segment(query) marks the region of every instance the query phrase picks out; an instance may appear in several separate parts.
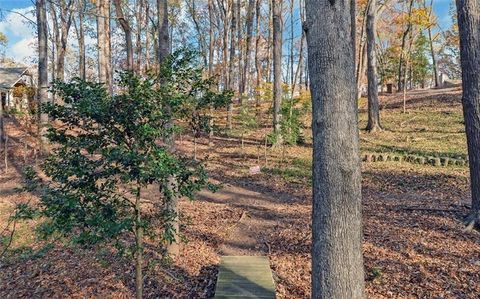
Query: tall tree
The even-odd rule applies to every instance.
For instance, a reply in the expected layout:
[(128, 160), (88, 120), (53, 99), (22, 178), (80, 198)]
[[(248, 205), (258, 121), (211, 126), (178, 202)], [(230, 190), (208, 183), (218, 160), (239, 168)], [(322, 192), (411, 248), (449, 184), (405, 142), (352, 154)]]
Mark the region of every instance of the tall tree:
[[(46, 104), (48, 101), (48, 96), (47, 92), (48, 86), (48, 58), (47, 54), (48, 44), (48, 32), (46, 12), (46, 0), (36, 0), (37, 33), (38, 51), (38, 69), (37, 100), (40, 105)], [(46, 145), (47, 143), (46, 134), (48, 119), (47, 114), (41, 112), (39, 118), (40, 151), (44, 154), (47, 150)]]
[(57, 46), (57, 79), (64, 80), (65, 72), (65, 57), (67, 52), (68, 38), (69, 33), (73, 18), (74, 2), (73, 0), (66, 2), (63, 0), (59, 1), (60, 11), (60, 30), (59, 43)]
[[(430, 5), (428, 8), (428, 14), (429, 24), (427, 29), (430, 47), (430, 51), (432, 62), (432, 67), (435, 87), (439, 87), (439, 81), (437, 67), (437, 59), (434, 47), (434, 38), (432, 32), (432, 28), (435, 24), (435, 17), (433, 12), (433, 8), (434, 0), (430, 0)], [(427, 9), (427, 5), (426, 0), (424, 0), (424, 8)]]
[[(4, 102), (0, 97), (0, 150), (4, 148), (3, 146), (3, 142), (5, 141), (4, 118), (4, 110), (3, 112), (4, 106)], [(5, 56), (5, 49), (7, 45), (8, 41), (7, 37), (4, 33), (0, 32), (0, 62), (4, 62)]]
[[(208, 63), (208, 76), (213, 78), (213, 74), (214, 60), (213, 62), (215, 51), (215, 33), (214, 28), (215, 24), (214, 17), (214, 13), (213, 0), (208, 0), (208, 5), (209, 27), (209, 40)], [(209, 146), (213, 146), (214, 128), (214, 124), (213, 109), (210, 109), (210, 113), (209, 128)]]
[(98, 58), (98, 66), (99, 80), (106, 85), (112, 94), (112, 83), (113, 77), (112, 77), (111, 54), (110, 22), (110, 0), (97, 0), (97, 36)]
[(467, 218), (467, 224), (470, 229), (475, 228), (480, 229), (480, 75), (479, 71), (480, 67), (480, 6), (477, 0), (456, 0), (457, 7), (458, 25), (460, 32), (460, 50), (462, 73), (463, 97), (463, 105), (468, 148), (471, 184), (472, 204), (472, 209), (471, 213)]
[(213, 0), (208, 0), (208, 5), (209, 27), (209, 44), (208, 65), (208, 71), (209, 77), (213, 76), (214, 59), (215, 45), (215, 33), (214, 28), (215, 24), (214, 7)]
[[(255, 88), (257, 91), (259, 87), (262, 79), (262, 71), (259, 50), (260, 52), (261, 32), (261, 21), (261, 8), (262, 2), (261, 0), (257, 0), (256, 5), (256, 20), (255, 53), (255, 59), (256, 79)], [(257, 95), (257, 105), (259, 105), (259, 98)]]
[[(273, 122), (274, 134), (277, 136), (280, 136), (281, 111), (282, 97), (282, 40), (283, 31), (282, 12), (282, 8), (283, 0), (272, 0), (273, 20), (273, 63), (274, 73), (273, 96), (273, 105), (274, 109), (273, 114)], [(276, 138), (280, 139), (279, 137)]]
[(84, 80), (86, 79), (86, 47), (85, 42), (84, 21), (85, 9), (86, 5), (84, 0), (78, 0), (76, 9), (77, 13), (78, 24), (74, 19), (73, 21), (78, 42), (79, 52), (79, 77)]
[[(236, 48), (235, 37), (235, 33), (237, 25), (237, 15), (236, 11), (238, 8), (238, 6), (233, 4), (233, 0), (230, 6), (231, 8), (230, 39), (230, 48), (228, 66), (228, 88), (233, 91), (235, 89), (234, 70), (234, 65)], [(233, 103), (228, 104), (227, 119), (227, 123), (228, 129), (232, 129), (232, 125)]]
[[(170, 55), (170, 41), (168, 15), (168, 0), (157, 0), (158, 28), (158, 37), (159, 43), (158, 60), (160, 64), (164, 63), (166, 58)], [(164, 213), (169, 216), (170, 221), (167, 221), (166, 225), (171, 227), (174, 237), (173, 235), (174, 242), (167, 243), (167, 253), (173, 257), (179, 256), (179, 231), (180, 227), (178, 218), (179, 214), (178, 207), (178, 197), (172, 195), (171, 197), (166, 200)], [(170, 175), (167, 186), (161, 186), (161, 188), (166, 188), (170, 190), (170, 194), (175, 194), (177, 182), (176, 178)], [(175, 152), (175, 142), (172, 135), (164, 141), (168, 146), (170, 152)], [(173, 121), (166, 124), (166, 130), (171, 130), (173, 127)], [(170, 107), (166, 107), (165, 113), (170, 114), (172, 112)]]
[[(127, 58), (126, 65), (126, 70), (133, 70), (134, 64), (133, 49), (132, 34), (132, 30), (130, 25), (128, 21), (123, 12), (123, 5), (122, 0), (114, 0), (114, 4), (116, 13), (117, 20), (125, 34), (125, 41)], [(137, 20), (138, 23), (141, 20)]]
[(376, 63), (376, 12), (377, 14), (376, 5), (376, 0), (370, 0), (366, 18), (367, 18), (366, 26), (367, 40), (367, 66), (368, 88), (368, 122), (366, 130), (372, 132), (378, 131), (382, 129), (380, 122), (379, 104), (378, 91)]
[(169, 27), (168, 18), (168, 0), (157, 0), (158, 25), (158, 41), (159, 45), (158, 50), (158, 61), (161, 63), (170, 53)]
[(308, 48), (308, 59), (313, 107), (313, 203), (312, 226), (313, 241), (312, 246), (312, 298), (347, 299), (365, 298), (362, 247), (361, 177), (359, 153), (359, 138), (357, 116), (355, 69), (355, 1), (322, 0), (306, 0), (306, 21), (305, 26)]
[[(404, 64), (408, 64), (408, 53), (406, 53), (407, 39), (409, 35), (412, 36), (412, 32), (413, 27), (412, 20), (412, 14), (413, 10), (414, 0), (409, 0), (408, 5), (408, 11), (406, 19), (406, 26), (404, 32), (403, 30), (400, 55), (398, 67), (398, 71), (397, 90), (400, 91), (404, 90), (403, 85), (407, 72), (408, 66)], [(411, 38), (410, 43), (411, 45)]]
[(369, 5), (370, 0), (368, 0), (365, 4), (364, 10), (362, 10), (363, 14), (363, 18), (361, 24), (359, 40), (359, 45), (356, 52), (356, 79), (358, 98), (360, 98), (361, 94), (361, 89), (363, 82), (364, 75), (366, 66), (367, 55), (366, 42), (366, 28), (367, 16)]
[(255, 5), (256, 0), (249, 0), (248, 2), (246, 22), (246, 42), (245, 57), (245, 61), (243, 67), (242, 77), (240, 85), (240, 95), (243, 104), (244, 101), (244, 96), (246, 84), (249, 82), (250, 67), (251, 55), (252, 42), (253, 28), (253, 17)]

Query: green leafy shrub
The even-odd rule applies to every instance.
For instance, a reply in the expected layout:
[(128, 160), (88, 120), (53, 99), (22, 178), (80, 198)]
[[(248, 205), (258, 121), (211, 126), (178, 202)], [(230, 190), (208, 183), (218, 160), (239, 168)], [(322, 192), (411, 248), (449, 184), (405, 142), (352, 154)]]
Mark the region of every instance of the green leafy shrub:
[[(176, 52), (161, 68), (160, 74), (150, 74), (145, 77), (139, 77), (129, 72), (121, 73), (117, 85), (119, 92), (111, 97), (102, 84), (73, 79), (70, 83), (55, 82), (50, 90), (63, 100), (64, 105), (50, 103), (40, 108), (46, 113), (55, 125), (49, 128), (47, 136), (52, 145), (52, 151), (42, 164), (39, 173), (31, 169), (26, 171), (27, 189), (40, 193), (40, 199), (34, 213), (24, 209), (26, 215), (36, 215), (45, 219), (39, 230), (44, 237), (58, 234), (68, 237), (75, 243), (89, 245), (102, 241), (112, 241), (122, 250), (126, 247), (135, 256), (137, 272), (141, 276), (143, 244), (144, 236), (169, 242), (177, 242), (171, 220), (178, 217), (176, 212), (165, 208), (173, 198), (184, 197), (193, 199), (197, 191), (205, 187), (213, 190), (217, 187), (208, 183), (207, 173), (201, 164), (170, 150), (169, 145), (161, 140), (169, 140), (175, 132), (174, 126), (169, 126), (180, 117), (187, 119), (191, 103), (209, 103), (201, 106), (215, 105), (216, 101), (224, 96), (212, 92), (209, 87), (210, 81), (202, 79), (201, 72), (192, 59), (193, 54)], [(145, 189), (151, 185), (159, 186), (160, 197), (154, 200), (145, 198)], [(122, 241), (127, 234), (135, 238), (135, 244), (129, 247)], [(137, 290), (142, 287), (139, 279), (137, 283)], [(172, 187), (171, 177), (176, 179)], [(191, 119), (196, 118), (195, 114), (190, 114)]]

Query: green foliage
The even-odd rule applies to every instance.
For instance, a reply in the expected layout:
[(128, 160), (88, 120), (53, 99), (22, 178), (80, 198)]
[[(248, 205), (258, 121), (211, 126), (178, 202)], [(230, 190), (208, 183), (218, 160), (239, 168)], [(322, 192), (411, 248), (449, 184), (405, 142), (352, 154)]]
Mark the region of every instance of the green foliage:
[(256, 114), (254, 110), (246, 106), (241, 107), (239, 114), (235, 116), (235, 118), (238, 123), (238, 130), (239, 128), (241, 134), (243, 135), (257, 128), (258, 126), (257, 118)]
[(428, 58), (429, 54), (429, 44), (428, 40), (422, 32), (415, 41), (412, 51), (411, 58), (411, 67), (412, 71), (411, 75), (411, 79), (415, 85), (424, 85), (431, 72), (431, 66), (430, 62)]
[(281, 133), (283, 142), (290, 145), (294, 145), (299, 144), (304, 142), (304, 137), (302, 133), (304, 126), (302, 120), (302, 116), (308, 112), (309, 108), (309, 102), (305, 102), (301, 107), (297, 107), (298, 100), (292, 98), (288, 98), (283, 100), (281, 112), (282, 116), (281, 121)]
[[(172, 80), (165, 88), (169, 88), (173, 93), (177, 95), (181, 94), (181, 99), (173, 106), (174, 112), (178, 118), (187, 124), (187, 128), (191, 130), (196, 137), (203, 133), (208, 133), (213, 129), (210, 125), (211, 111), (217, 109), (227, 107), (230, 102), (233, 95), (232, 91), (215, 92), (216, 81), (212, 78), (203, 78), (203, 69), (197, 64), (191, 64), (195, 56), (195, 52), (185, 52), (181, 51), (171, 57), (181, 56), (181, 60), (175, 63), (177, 69), (182, 71), (179, 73), (187, 78), (188, 82), (184, 80)], [(171, 61), (173, 62), (179, 59), (177, 58)]]
[(372, 277), (374, 280), (379, 279), (381, 279), (383, 275), (382, 271), (378, 268), (373, 268), (371, 273)]
[[(73, 242), (87, 245), (106, 240), (117, 240), (125, 232), (134, 232), (136, 227), (142, 226), (149, 237), (158, 237), (159, 233), (155, 228), (163, 226), (162, 238), (174, 242), (172, 228), (164, 224), (179, 215), (164, 211), (164, 205), (175, 196), (193, 199), (196, 192), (204, 188), (215, 188), (207, 182), (207, 175), (202, 165), (169, 150), (167, 144), (158, 142), (172, 137), (175, 128), (168, 126), (180, 115), (185, 117), (185, 107), (190, 105), (194, 99), (203, 103), (215, 103), (218, 95), (210, 91), (206, 80), (201, 79), (189, 53), (174, 53), (162, 67), (160, 75), (150, 74), (143, 78), (128, 72), (120, 74), (117, 84), (120, 91), (111, 97), (102, 84), (73, 79), (70, 83), (54, 82), (51, 91), (64, 100), (64, 105), (49, 103), (41, 108), (56, 125), (49, 128), (47, 136), (53, 146), (52, 151), (41, 166), (41, 171), (48, 179), (43, 181), (39, 179), (39, 174), (31, 170), (26, 171), (27, 190), (40, 192), (40, 202), (37, 208), (38, 214), (46, 219), (39, 229), (45, 237), (58, 233), (71, 237)], [(161, 197), (147, 207), (141, 192), (149, 185), (159, 186)], [(171, 177), (177, 178), (175, 188), (166, 188)]]

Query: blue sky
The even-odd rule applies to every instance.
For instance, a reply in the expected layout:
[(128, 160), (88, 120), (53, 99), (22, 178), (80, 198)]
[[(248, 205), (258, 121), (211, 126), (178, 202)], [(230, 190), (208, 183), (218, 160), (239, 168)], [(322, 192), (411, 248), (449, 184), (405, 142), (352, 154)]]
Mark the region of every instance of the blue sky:
[[(28, 57), (32, 55), (34, 50), (33, 45), (35, 41), (34, 30), (33, 26), (23, 19), (20, 15), (9, 12), (13, 10), (20, 12), (35, 20), (35, 16), (31, 12), (34, 8), (34, 0), (0, 0), (0, 10), (1, 14), (0, 25), (0, 31), (6, 34), (9, 40), (8, 46), (6, 50), (7, 57), (11, 57), (18, 61), (22, 61), (28, 63), (32, 60)], [(450, 7), (454, 0), (434, 0), (434, 10), (438, 18), (440, 26), (444, 29), (447, 29), (451, 24), (451, 20), (449, 14)]]
[(11, 12), (13, 10), (23, 14), (35, 21), (35, 17), (31, 11), (34, 7), (34, 0), (0, 0), (0, 10), (1, 14), (0, 25), (0, 32), (3, 32), (8, 37), (8, 45), (6, 51), (6, 56), (11, 57), (18, 61), (21, 61), (26, 63), (30, 62), (29, 56), (33, 53), (34, 49), (33, 45), (35, 41), (34, 35), (35, 31), (33, 25), (31, 24), (19, 15)]

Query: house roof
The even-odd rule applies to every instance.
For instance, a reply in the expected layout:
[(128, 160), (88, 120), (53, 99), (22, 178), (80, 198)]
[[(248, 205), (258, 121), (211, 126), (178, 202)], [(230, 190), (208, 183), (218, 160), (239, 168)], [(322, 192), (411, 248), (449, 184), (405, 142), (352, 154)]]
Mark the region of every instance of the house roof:
[(0, 67), (0, 89), (8, 89), (15, 85), (21, 78), (22, 75), (28, 71), (28, 67)]

